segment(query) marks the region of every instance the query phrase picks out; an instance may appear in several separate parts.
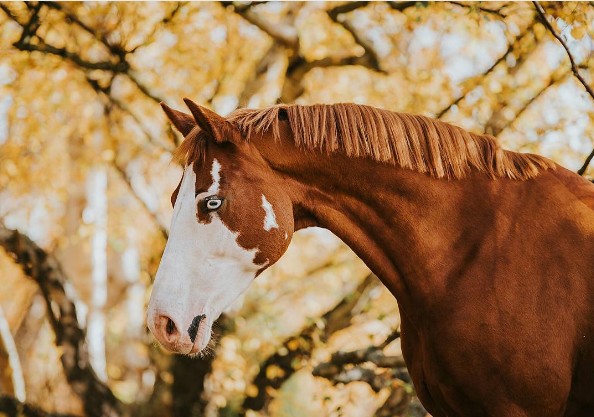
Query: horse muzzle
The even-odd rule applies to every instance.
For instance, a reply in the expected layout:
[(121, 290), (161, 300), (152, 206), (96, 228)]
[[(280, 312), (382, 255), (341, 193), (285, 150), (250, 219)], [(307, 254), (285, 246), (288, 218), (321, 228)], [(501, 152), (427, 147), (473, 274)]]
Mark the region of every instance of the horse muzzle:
[(185, 324), (183, 319), (174, 317), (170, 314), (160, 313), (150, 314), (147, 320), (149, 329), (160, 344), (169, 351), (181, 354), (199, 354), (206, 346), (210, 337), (210, 327), (206, 315), (202, 314), (195, 316), (190, 323)]

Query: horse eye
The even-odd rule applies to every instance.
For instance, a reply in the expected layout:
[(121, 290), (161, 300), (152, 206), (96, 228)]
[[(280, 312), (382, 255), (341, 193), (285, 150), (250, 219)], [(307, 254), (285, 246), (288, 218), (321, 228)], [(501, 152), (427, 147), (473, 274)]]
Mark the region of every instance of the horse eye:
[(222, 199), (217, 196), (209, 196), (211, 197), (206, 197), (204, 200), (206, 209), (210, 211), (216, 210), (220, 208), (222, 204)]

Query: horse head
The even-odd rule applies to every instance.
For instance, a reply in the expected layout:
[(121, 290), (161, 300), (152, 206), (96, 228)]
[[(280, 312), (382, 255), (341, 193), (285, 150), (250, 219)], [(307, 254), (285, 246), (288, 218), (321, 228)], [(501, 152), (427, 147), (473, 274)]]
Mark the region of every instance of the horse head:
[(256, 276), (279, 259), (288, 247), (294, 230), (292, 202), (276, 175), (256, 149), (232, 122), (185, 98), (192, 115), (174, 110), (162, 103), (163, 109), (173, 124), (186, 138), (179, 151), (184, 167), (183, 177), (170, 198), (174, 208), (169, 238), (154, 283), (147, 314), (148, 327), (159, 342), (168, 350), (184, 354), (199, 354), (210, 341), (212, 324), (247, 288)]

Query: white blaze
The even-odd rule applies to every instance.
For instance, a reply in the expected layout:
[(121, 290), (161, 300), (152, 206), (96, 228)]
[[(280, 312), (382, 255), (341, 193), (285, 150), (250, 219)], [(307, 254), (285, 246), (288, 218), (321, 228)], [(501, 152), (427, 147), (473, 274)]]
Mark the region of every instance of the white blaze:
[(213, 182), (207, 191), (207, 192), (211, 194), (216, 193), (219, 191), (220, 185), (220, 178), (221, 180), (220, 174), (221, 166), (217, 159), (213, 159), (213, 164), (211, 170), (211, 175), (213, 179)]
[(211, 218), (208, 224), (200, 224), (197, 218), (197, 201), (219, 191), (221, 166), (218, 161), (214, 159), (211, 171), (213, 182), (207, 191), (195, 197), (196, 175), (192, 166), (186, 167), (175, 205), (169, 237), (155, 280), (148, 311), (149, 329), (153, 323), (152, 318), (158, 315), (165, 315), (171, 318), (180, 329), (185, 339), (189, 341), (187, 331), (194, 317), (200, 314), (205, 314), (206, 318), (200, 326), (196, 340), (199, 348), (203, 349), (210, 338), (211, 326), (213, 322), (249, 285), (260, 267), (253, 262), (257, 249), (246, 250), (237, 243), (237, 234), (227, 228), (216, 213), (210, 214)]
[(265, 211), (266, 215), (264, 221), (264, 230), (269, 231), (273, 228), (278, 228), (278, 226), (273, 208), (271, 204), (263, 194), (262, 197), (262, 207)]

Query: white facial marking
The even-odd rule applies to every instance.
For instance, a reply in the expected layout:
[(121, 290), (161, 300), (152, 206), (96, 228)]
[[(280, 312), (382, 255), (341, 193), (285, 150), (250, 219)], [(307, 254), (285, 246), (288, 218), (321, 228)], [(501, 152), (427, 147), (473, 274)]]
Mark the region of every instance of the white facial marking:
[(273, 228), (278, 228), (278, 226), (273, 208), (269, 201), (268, 201), (264, 195), (262, 195), (262, 207), (265, 211), (266, 215), (264, 221), (264, 230), (269, 231)]
[(219, 191), (220, 183), (220, 178), (221, 180), (220, 174), (221, 166), (217, 159), (215, 159), (217, 158), (213, 159), (213, 164), (211, 170), (211, 175), (213, 179), (213, 182), (207, 191), (210, 194), (215, 194)]
[(155, 333), (154, 318), (159, 315), (165, 315), (174, 321), (182, 334), (180, 344), (188, 354), (192, 346), (187, 330), (196, 315), (205, 314), (206, 318), (200, 325), (195, 343), (200, 350), (204, 349), (210, 338), (212, 323), (252, 282), (260, 266), (253, 263), (257, 249), (246, 250), (237, 243), (237, 234), (227, 228), (216, 213), (211, 213), (210, 223), (200, 224), (196, 214), (197, 206), (196, 201), (219, 191), (221, 164), (214, 159), (211, 171), (213, 183), (206, 192), (200, 194), (195, 198), (196, 175), (192, 166), (186, 167), (175, 205), (169, 237), (155, 280), (148, 311), (149, 328)]

